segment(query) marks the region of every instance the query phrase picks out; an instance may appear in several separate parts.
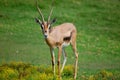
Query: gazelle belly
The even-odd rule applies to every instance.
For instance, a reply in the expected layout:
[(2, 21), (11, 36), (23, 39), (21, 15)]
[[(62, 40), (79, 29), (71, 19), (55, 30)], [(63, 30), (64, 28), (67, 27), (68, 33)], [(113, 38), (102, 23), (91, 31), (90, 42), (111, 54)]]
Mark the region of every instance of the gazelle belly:
[(63, 42), (62, 47), (65, 47), (70, 45), (70, 42)]

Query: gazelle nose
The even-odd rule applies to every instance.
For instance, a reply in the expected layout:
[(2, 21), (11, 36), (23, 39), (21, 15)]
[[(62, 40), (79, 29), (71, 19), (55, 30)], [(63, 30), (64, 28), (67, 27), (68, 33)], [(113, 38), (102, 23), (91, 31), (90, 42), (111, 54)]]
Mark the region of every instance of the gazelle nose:
[(47, 32), (46, 30), (45, 33)]
[(44, 35), (45, 38), (47, 38), (47, 35)]

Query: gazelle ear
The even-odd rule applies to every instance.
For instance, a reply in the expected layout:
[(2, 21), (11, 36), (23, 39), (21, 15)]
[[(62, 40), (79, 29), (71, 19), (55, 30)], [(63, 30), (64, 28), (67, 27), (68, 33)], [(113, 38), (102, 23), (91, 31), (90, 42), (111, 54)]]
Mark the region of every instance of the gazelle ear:
[(49, 23), (52, 24), (56, 22), (56, 18), (55, 18)]
[(35, 18), (36, 23), (41, 24), (41, 21), (37, 18)]

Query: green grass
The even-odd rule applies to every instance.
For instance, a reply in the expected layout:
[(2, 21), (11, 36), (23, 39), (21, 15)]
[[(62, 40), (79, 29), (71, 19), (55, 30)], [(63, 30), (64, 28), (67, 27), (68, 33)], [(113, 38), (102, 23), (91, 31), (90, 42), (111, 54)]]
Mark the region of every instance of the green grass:
[[(52, 26), (57, 25), (58, 25), (65, 22), (69, 22), (74, 23), (76, 27), (78, 32), (77, 39), (77, 46), (79, 54), (79, 62), (78, 77), (79, 77), (84, 74), (85, 76), (89, 75), (94, 74), (99, 71), (104, 69), (113, 72), (114, 74), (119, 73), (120, 73), (120, 39), (120, 14), (120, 4), (119, 6), (120, 1), (118, 0), (90, 0), (92, 1), (86, 0), (58, 0), (56, 1), (55, 1), (53, 13), (52, 18), (56, 17), (57, 18), (57, 22)], [(35, 21), (34, 18), (39, 16), (38, 12), (37, 12), (34, 0), (28, 1), (30, 0), (23, 0), (25, 1), (19, 0), (0, 0), (0, 64), (13, 61), (17, 61), (18, 62), (20, 61), (28, 63), (39, 66), (44, 64), (44, 66), (50, 66), (51, 64), (51, 59), (49, 49), (45, 42), (39, 26)], [(47, 1), (39, 0), (39, 5), (45, 17), (46, 20), (48, 16), (49, 15), (50, 7), (52, 3), (51, 1)], [(71, 47), (67, 47), (66, 50), (68, 57), (67, 64), (73, 65), (74, 61), (74, 55), (71, 49)], [(55, 55), (57, 61), (57, 49)]]

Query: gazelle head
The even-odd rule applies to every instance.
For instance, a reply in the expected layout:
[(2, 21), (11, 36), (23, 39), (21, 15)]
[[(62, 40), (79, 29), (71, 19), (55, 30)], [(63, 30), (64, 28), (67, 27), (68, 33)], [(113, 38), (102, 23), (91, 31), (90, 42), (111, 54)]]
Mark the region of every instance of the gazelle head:
[(43, 16), (41, 11), (38, 6), (38, 5), (37, 3), (37, 8), (40, 15), (42, 19), (43, 20), (41, 20), (37, 18), (35, 18), (36, 21), (40, 26), (42, 30), (44, 36), (46, 39), (49, 35), (49, 33), (51, 26), (51, 24), (55, 22), (56, 20), (57, 19), (50, 20), (51, 15), (53, 10), (53, 7), (51, 10), (47, 21), (45, 21), (44, 16)]

